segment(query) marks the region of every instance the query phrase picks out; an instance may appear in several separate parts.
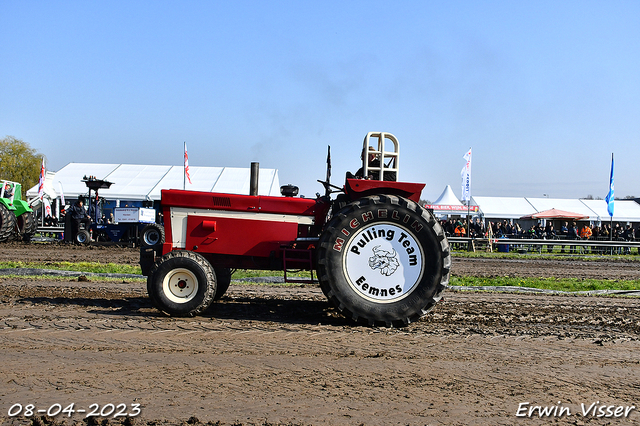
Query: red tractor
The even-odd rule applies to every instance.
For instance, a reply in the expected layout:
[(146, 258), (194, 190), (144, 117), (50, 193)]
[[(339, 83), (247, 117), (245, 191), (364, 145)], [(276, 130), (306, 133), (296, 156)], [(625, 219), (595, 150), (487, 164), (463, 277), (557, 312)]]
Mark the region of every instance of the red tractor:
[[(243, 195), (163, 189), (161, 202), (164, 219), (164, 238), (154, 245), (142, 245), (140, 262), (151, 300), (158, 309), (171, 316), (192, 316), (202, 313), (228, 289), (232, 269), (283, 270), (287, 282), (287, 270), (311, 270), (311, 283), (315, 271), (324, 294), (343, 315), (357, 322), (374, 326), (404, 326), (428, 313), (438, 301), (448, 284), (451, 261), (448, 242), (441, 226), (431, 213), (419, 205), (419, 197), (425, 184), (398, 182), (399, 142), (390, 133), (368, 133), (363, 143), (363, 167), (354, 176), (349, 173), (342, 188), (329, 184), (330, 164), (328, 159), (327, 180), (321, 182), (325, 187), (325, 195), (313, 199), (297, 198), (297, 187), (282, 186), (283, 197), (257, 196), (257, 167), (252, 163), (251, 195)], [(340, 192), (333, 200), (330, 195)]]

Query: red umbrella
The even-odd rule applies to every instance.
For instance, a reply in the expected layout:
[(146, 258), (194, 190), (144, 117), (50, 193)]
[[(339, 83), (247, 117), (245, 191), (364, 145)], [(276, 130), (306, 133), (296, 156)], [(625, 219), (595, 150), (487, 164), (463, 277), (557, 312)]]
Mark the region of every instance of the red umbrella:
[(568, 219), (579, 220), (588, 219), (589, 216), (578, 213), (560, 210), (554, 208), (547, 210), (524, 216), (519, 219)]

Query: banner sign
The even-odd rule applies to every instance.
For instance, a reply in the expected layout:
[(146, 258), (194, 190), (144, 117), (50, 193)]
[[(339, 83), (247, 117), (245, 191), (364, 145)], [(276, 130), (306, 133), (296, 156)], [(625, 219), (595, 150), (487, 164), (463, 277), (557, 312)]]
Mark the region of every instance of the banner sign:
[(155, 222), (155, 210), (148, 208), (114, 208), (114, 219), (116, 223), (151, 223)]
[(424, 208), (432, 210), (445, 211), (465, 212), (468, 210), (475, 213), (479, 211), (479, 206), (469, 206), (469, 207), (462, 205), (436, 205), (424, 204)]

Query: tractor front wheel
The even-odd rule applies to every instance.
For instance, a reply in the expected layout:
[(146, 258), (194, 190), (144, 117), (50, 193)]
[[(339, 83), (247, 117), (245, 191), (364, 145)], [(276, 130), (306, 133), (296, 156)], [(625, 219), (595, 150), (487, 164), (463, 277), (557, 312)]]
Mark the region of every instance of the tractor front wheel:
[(194, 252), (182, 250), (175, 250), (168, 253), (155, 263), (147, 280), (147, 288), (149, 296), (155, 306), (163, 312), (171, 316), (193, 316), (204, 312), (212, 302), (216, 292), (217, 286), (215, 271), (209, 262), (201, 255)]
[(442, 228), (434, 216), (413, 201), (397, 196), (381, 195), (362, 198), (353, 202), (342, 209), (331, 219), (320, 238), (317, 263), (321, 288), (331, 303), (345, 316), (357, 322), (374, 326), (404, 326), (424, 316), (441, 299), (441, 294), (448, 284), (450, 265), (449, 245)]

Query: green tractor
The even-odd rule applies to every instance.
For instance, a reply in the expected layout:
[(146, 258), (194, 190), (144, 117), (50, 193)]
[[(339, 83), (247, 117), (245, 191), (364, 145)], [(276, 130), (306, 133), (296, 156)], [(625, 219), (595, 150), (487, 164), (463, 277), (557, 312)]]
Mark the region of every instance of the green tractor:
[(28, 203), (21, 198), (21, 184), (16, 182), (1, 180), (2, 186), (0, 190), (0, 242), (3, 242), (16, 239), (29, 242), (37, 230), (37, 225), (34, 213)]

